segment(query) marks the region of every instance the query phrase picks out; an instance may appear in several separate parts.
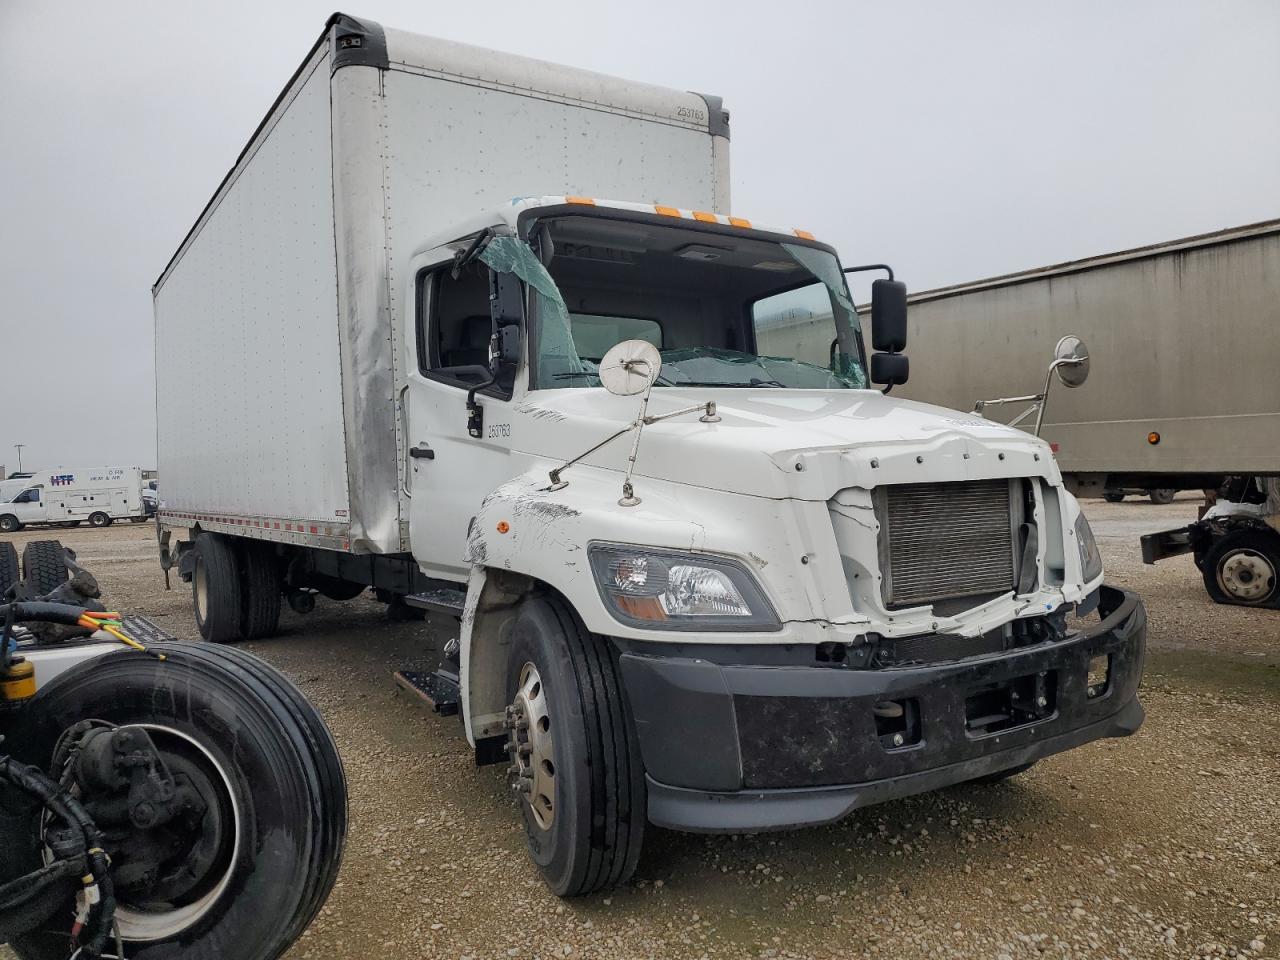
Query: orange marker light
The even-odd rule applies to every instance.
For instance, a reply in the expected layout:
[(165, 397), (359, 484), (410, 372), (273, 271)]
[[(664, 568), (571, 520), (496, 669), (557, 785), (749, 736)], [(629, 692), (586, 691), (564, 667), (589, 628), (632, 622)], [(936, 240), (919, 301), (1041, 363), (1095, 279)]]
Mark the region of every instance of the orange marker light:
[(503, 520), (496, 523), (496, 530), (501, 534), (505, 534), (509, 532), (510, 526), (508, 522)]
[(654, 209), (656, 213), (664, 216), (675, 217), (680, 217), (681, 215), (679, 209), (674, 207), (659, 205), (655, 205)]
[(729, 216), (728, 220), (731, 225), (738, 227), (749, 229), (751, 228), (751, 222), (747, 219)]
[(795, 235), (799, 238), (811, 241), (815, 239), (814, 235), (808, 231), (796, 228), (793, 231)]
[(1159, 444), (1161, 437), (1160, 433), (1153, 431), (1148, 433), (1147, 438), (1148, 444), (1155, 445)]
[(692, 215), (695, 220), (712, 223), (717, 222), (716, 216), (712, 213), (694, 210), (696, 211), (692, 211)]
[(566, 203), (586, 205), (595, 205), (595, 200), (591, 198), (572, 196), (567, 196), (564, 198)]

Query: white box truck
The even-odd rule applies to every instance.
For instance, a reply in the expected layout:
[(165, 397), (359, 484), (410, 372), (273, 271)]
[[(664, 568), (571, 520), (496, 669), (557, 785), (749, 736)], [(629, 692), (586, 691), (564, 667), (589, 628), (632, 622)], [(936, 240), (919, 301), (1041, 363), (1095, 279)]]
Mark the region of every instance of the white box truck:
[(304, 610), (316, 591), (341, 599), (372, 586), (393, 609), (452, 612), (460, 624), (426, 685), (440, 711), (458, 710), (478, 762), (506, 761), (533, 857), (552, 890), (566, 896), (618, 884), (634, 870), (647, 822), (681, 830), (742, 832), (829, 822), (860, 806), (963, 781), (1007, 777), (1051, 753), (1137, 729), (1146, 614), (1136, 595), (1106, 586), (1094, 538), (1043, 441), (977, 417), (882, 395), (906, 379), (904, 286), (878, 280), (868, 354), (835, 250), (802, 230), (768, 228), (728, 212), (729, 118), (718, 98), (668, 90), (395, 31), (336, 14), (155, 284), (162, 565), (191, 582), (197, 622), (209, 641), (263, 636), (275, 629), (282, 597)]
[(142, 493), (143, 489), (142, 470), (136, 467), (59, 468), (36, 472), (26, 478), (3, 481), (0, 485), (0, 532), (14, 532), (29, 524), (75, 526), (83, 522), (95, 527), (106, 527), (116, 520), (144, 521), (147, 515)]

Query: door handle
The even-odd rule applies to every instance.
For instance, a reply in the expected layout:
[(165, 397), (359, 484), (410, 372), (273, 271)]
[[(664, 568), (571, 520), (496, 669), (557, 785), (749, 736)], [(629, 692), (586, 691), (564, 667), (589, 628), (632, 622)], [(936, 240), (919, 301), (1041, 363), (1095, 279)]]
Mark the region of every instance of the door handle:
[(426, 444), (410, 447), (409, 454), (411, 458), (420, 459), (434, 460), (435, 456), (435, 452)]

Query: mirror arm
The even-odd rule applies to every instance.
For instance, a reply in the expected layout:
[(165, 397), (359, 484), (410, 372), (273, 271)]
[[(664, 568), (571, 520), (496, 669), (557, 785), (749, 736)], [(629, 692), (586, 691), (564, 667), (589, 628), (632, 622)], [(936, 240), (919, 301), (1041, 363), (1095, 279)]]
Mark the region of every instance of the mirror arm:
[(549, 476), (551, 483), (550, 490), (557, 490), (567, 486), (567, 482), (561, 479), (562, 472), (631, 430), (636, 428), (639, 423), (638, 419), (620, 429), (584, 452), (566, 462), (560, 466), (549, 471)]
[(846, 274), (869, 271), (882, 270), (886, 272), (890, 281), (895, 279), (893, 270), (888, 264), (868, 264), (843, 268), (843, 273)]
[(471, 262), (479, 253), (482, 248), (495, 235), (492, 227), (486, 227), (480, 232), (469, 246), (463, 251), (459, 251), (455, 256), (451, 272), (452, 279), (457, 280), (462, 269)]

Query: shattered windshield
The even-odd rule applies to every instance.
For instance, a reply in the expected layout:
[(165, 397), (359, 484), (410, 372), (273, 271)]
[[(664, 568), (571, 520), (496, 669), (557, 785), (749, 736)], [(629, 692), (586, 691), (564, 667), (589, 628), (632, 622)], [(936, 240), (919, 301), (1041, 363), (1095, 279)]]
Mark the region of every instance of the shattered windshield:
[(491, 244), (485, 259), (501, 257), (532, 287), (531, 389), (600, 386), (596, 371), (605, 351), (622, 340), (643, 339), (658, 347), (664, 363), (656, 386), (698, 386), (740, 388), (852, 389), (867, 387), (859, 322), (836, 258), (825, 249), (800, 243), (772, 242), (743, 234), (713, 233), (680, 226), (572, 215), (546, 223), (534, 231), (534, 249), (510, 237), (500, 250)]

